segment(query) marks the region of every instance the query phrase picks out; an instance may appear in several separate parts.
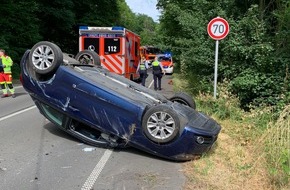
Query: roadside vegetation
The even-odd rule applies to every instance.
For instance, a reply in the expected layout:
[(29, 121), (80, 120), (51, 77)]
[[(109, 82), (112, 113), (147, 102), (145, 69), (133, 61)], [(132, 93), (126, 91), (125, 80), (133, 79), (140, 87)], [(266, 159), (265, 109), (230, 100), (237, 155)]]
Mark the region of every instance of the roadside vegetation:
[[(289, 72), (290, 32), (290, 4), (289, 0), (265, 1), (255, 0), (251, 1), (245, 0), (222, 0), (216, 1), (202, 0), (196, 1), (192, 0), (174, 1), (159, 0), (158, 6), (162, 12), (159, 29), (160, 41), (162, 46), (172, 49), (175, 62), (174, 86), (176, 91), (182, 90), (192, 94), (197, 103), (197, 109), (210, 115), (221, 124), (222, 129), (214, 149), (199, 159), (184, 164), (184, 171), (188, 179), (185, 189), (227, 189), (237, 190), (252, 189), (256, 190), (272, 189), (283, 190), (290, 189), (290, 77)], [(218, 16), (224, 18), (229, 21), (230, 29), (229, 35), (224, 39), (220, 41), (218, 65), (218, 80), (217, 99), (213, 98), (214, 65), (215, 55), (215, 41), (210, 38), (206, 31), (207, 22)]]
[[(284, 190), (289, 189), (290, 185), (290, 105), (286, 106), (277, 119), (272, 107), (254, 107), (248, 111), (244, 111), (240, 106), (239, 100), (227, 90), (227, 83), (225, 82), (218, 87), (220, 93), (216, 99), (213, 98), (213, 94), (200, 93), (193, 97), (197, 103), (197, 110), (210, 115), (220, 123), (222, 130), (216, 143), (212, 150), (198, 159), (183, 164), (183, 170), (187, 178), (187, 182), (184, 188), (189, 190), (198, 189), (204, 189), (245, 190), (243, 189), (260, 190), (274, 189)], [(190, 89), (189, 83), (179, 74), (174, 74), (174, 90), (177, 91)]]

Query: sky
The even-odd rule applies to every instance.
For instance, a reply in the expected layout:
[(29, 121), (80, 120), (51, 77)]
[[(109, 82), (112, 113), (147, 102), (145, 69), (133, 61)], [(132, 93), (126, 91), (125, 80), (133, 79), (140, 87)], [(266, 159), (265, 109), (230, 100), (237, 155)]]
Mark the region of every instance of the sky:
[(160, 13), (156, 8), (157, 0), (125, 0), (127, 4), (134, 13), (138, 13), (145, 14), (153, 18), (153, 20), (157, 22), (159, 17)]

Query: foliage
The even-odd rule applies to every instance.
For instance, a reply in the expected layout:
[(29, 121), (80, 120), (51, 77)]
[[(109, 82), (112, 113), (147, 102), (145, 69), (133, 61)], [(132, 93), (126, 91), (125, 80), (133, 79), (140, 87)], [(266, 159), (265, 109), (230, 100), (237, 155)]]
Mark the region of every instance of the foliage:
[[(186, 91), (194, 92), (199, 109), (216, 118), (220, 121), (223, 127), (222, 137), (227, 137), (219, 144), (223, 148), (217, 148), (219, 153), (223, 154), (223, 149), (227, 149), (226, 153), (234, 156), (228, 157), (221, 155), (223, 157), (214, 156), (214, 160), (220, 160), (212, 171), (207, 168), (207, 176), (201, 180), (208, 185), (207, 188), (212, 189), (220, 187), (227, 189), (236, 189), (248, 187), (254, 189), (253, 183), (247, 184), (253, 179), (257, 178), (259, 182), (263, 181), (265, 186), (258, 184), (257, 189), (283, 188), (289, 185), (289, 151), (289, 139), (282, 131), (289, 130), (288, 124), (282, 121), (283, 128), (274, 127), (269, 139), (267, 137), (267, 125), (271, 125), (290, 101), (289, 95), (290, 91), (289, 72), (289, 56), (290, 48), (288, 42), (290, 38), (289, 31), (289, 1), (282, 1), (208, 1), (204, 0), (194, 1), (165, 1), (160, 0), (159, 5), (162, 13), (160, 30), (164, 32), (162, 42), (173, 49), (175, 55), (178, 59), (180, 72), (187, 80)], [(208, 93), (212, 94), (214, 50), (214, 42), (206, 35), (206, 24), (215, 16), (220, 16), (226, 18), (230, 25), (230, 33), (224, 40), (220, 41), (219, 51), (218, 100), (208, 97)], [(239, 163), (230, 161), (231, 170), (237, 173), (228, 173), (228, 176), (251, 176), (250, 179), (245, 179), (243, 184), (221, 183), (219, 187), (215, 182), (211, 184), (208, 180), (213, 172), (222, 166), (222, 160), (240, 160), (241, 157), (233, 157), (237, 155), (231, 152), (237, 153), (238, 149), (252, 158), (243, 160)], [(270, 146), (263, 151), (266, 143), (273, 139), (284, 142), (288, 147), (282, 146), (278, 154), (275, 150), (279, 145)], [(224, 144), (228, 136), (232, 137), (230, 143), (236, 144), (232, 150), (228, 151), (229, 144)], [(232, 104), (232, 99), (237, 96), (239, 103)], [(240, 165), (243, 171), (235, 170), (235, 164)], [(225, 91), (234, 95), (230, 96), (224, 96)], [(239, 111), (238, 105), (248, 111)], [(260, 172), (266, 177), (262, 179), (257, 176), (261, 176)], [(266, 165), (270, 172), (264, 170)], [(212, 175), (216, 183), (216, 175)], [(273, 106), (269, 110), (266, 106)], [(267, 157), (273, 159), (263, 160)], [(194, 168), (199, 167), (195, 164)], [(242, 146), (238, 145), (240, 141)]]
[(220, 74), (224, 77), (231, 80), (231, 90), (236, 94), (237, 94), (241, 102), (242, 107), (246, 108), (250, 105), (254, 105), (257, 106), (261, 104), (274, 105), (281, 101), (280, 96), (283, 90), (285, 76), (283, 72), (283, 59), (275, 59), (274, 48), (271, 42), (265, 41), (266, 31), (265, 23), (257, 17), (258, 11), (258, 6), (252, 6), (248, 11), (245, 17), (242, 18), (238, 23), (233, 21), (231, 24), (232, 33), (229, 37), (229, 41), (226, 42), (226, 45), (223, 56), (228, 60), (223, 60), (222, 65), (220, 65)]
[(16, 3), (12, 1), (6, 1), (1, 3), (0, 10), (1, 15), (0, 18), (0, 25), (2, 26), (0, 32), (0, 47), (6, 50), (6, 51), (12, 58), (17, 57), (21, 54), (26, 50), (25, 46), (30, 46), (34, 43), (32, 42), (40, 39), (39, 30), (39, 24), (39, 19), (32, 14), (39, 8), (38, 4), (31, 0), (26, 0), (28, 1), (23, 1)]
[(132, 11), (128, 6), (125, 1), (126, 0), (118, 0), (118, 9), (119, 9), (121, 14), (120, 14), (118, 19), (117, 20), (117, 25), (122, 26), (123, 26), (130, 29), (130, 30), (134, 31), (136, 30), (132, 29), (135, 25), (136, 27), (136, 17), (134, 13)]
[[(257, 106), (265, 104), (270, 105), (276, 105), (282, 99), (280, 98), (281, 92), (281, 86), (283, 86), (283, 81), (281, 77), (272, 75), (255, 72), (248, 69), (240, 73), (239, 76), (232, 80), (230, 88), (234, 93), (238, 95), (242, 105), (248, 105)], [(249, 100), (253, 100), (250, 103)], [(250, 106), (242, 108), (247, 108)]]
[(287, 42), (290, 38), (289, 32), (290, 26), (288, 21), (290, 13), (289, 2), (284, 0), (276, 1), (260, 1), (256, 0), (252, 1), (234, 1), (226, 0), (218, 1), (198, 0), (200, 1), (187, 0), (183, 1), (175, 0), (168, 1), (164, 0), (158, 0), (158, 6), (162, 13), (160, 21), (160, 28), (163, 46), (171, 48), (176, 60), (176, 69), (189, 78), (192, 84), (192, 93), (213, 91), (212, 85), (214, 76), (215, 42), (207, 36), (206, 25), (213, 17), (220, 16), (227, 19), (230, 25), (230, 32), (228, 36), (219, 42), (218, 77), (218, 81), (221, 82), (225, 79), (229, 82), (229, 89), (238, 96), (242, 108), (248, 109), (251, 105), (277, 105), (279, 110), (289, 102), (289, 55), (290, 47)]
[(265, 135), (265, 143), (266, 145), (264, 150), (268, 152), (267, 157), (268, 161), (268, 165), (272, 180), (277, 186), (282, 187), (290, 183), (290, 107), (288, 104), (281, 113), (280, 117), (274, 125), (269, 125)]
[[(41, 40), (51, 41), (57, 44), (64, 52), (68, 52), (75, 55), (78, 51), (78, 30), (80, 25), (101, 26), (123, 26), (134, 32), (138, 33), (142, 39), (142, 43), (152, 43), (155, 35), (156, 24), (151, 17), (144, 15), (137, 15), (132, 12), (124, 0), (85, 0), (81, 1), (73, 0), (41, 0), (37, 1), (33, 0), (23, 0), (19, 1), (9, 0), (2, 3), (0, 9), (0, 23), (2, 27), (0, 33), (0, 48), (5, 49), (12, 58), (15, 63), (19, 63), (21, 57), (26, 50), (31, 48), (35, 43)], [(19, 66), (15, 64), (13, 68), (13, 77), (18, 79), (19, 70)]]
[(39, 6), (36, 2), (31, 0), (26, 1), (21, 1), (16, 3), (13, 1), (6, 1), (1, 3), (0, 10), (0, 25), (2, 26), (0, 32), (0, 48), (5, 49), (7, 54), (11, 57), (14, 62), (14, 66), (12, 68), (14, 78), (18, 78), (20, 72), (20, 68), (18, 64), (21, 56), (25, 51), (27, 47), (31, 47), (35, 41), (42, 39), (39, 33), (40, 29), (39, 24), (39, 20), (33, 13), (38, 10)]
[(153, 20), (152, 18), (146, 15), (142, 14), (137, 14), (136, 16), (137, 24), (134, 31), (138, 34), (140, 34), (141, 40), (141, 45), (155, 45), (155, 40), (153, 39), (157, 38), (154, 36), (158, 35), (156, 33), (156, 25), (157, 25)]
[(47, 41), (51, 41), (55, 43), (61, 47), (65, 52), (69, 49), (69, 40), (71, 40), (70, 36), (68, 31), (71, 31), (74, 21), (75, 16), (72, 10), (74, 5), (72, 1), (68, 0), (42, 0), (38, 2), (39, 9), (35, 12), (40, 21), (39, 26), (40, 26), (40, 30), (39, 34)]
[(38, 17), (42, 21), (40, 25), (41, 27), (41, 35), (44, 40), (52, 41), (61, 47), (64, 52), (69, 52), (75, 55), (78, 51), (78, 28), (80, 25), (101, 26), (112, 26), (116, 24), (115, 20), (116, 21), (120, 14), (116, 0), (101, 1), (103, 0), (88, 0), (80, 1), (72, 0), (74, 1), (66, 0), (42, 0), (37, 2), (41, 8), (37, 13)]
[(165, 4), (166, 11), (163, 12), (165, 13), (161, 16), (160, 23), (164, 38), (163, 41), (165, 47), (168, 46), (172, 50), (175, 57), (176, 68), (181, 70), (182, 73), (188, 76), (201, 74), (207, 78), (213, 70), (212, 67), (212, 63), (214, 63), (210, 61), (214, 54), (211, 55), (212, 52), (210, 48), (214, 46), (209, 43), (208, 37), (206, 34), (206, 29), (203, 25), (207, 19), (205, 14), (203, 13), (207, 11), (207, 8), (203, 9), (199, 9), (198, 7), (206, 7), (209, 5), (206, 3), (202, 3), (195, 1), (184, 1), (184, 3), (178, 4), (173, 3), (169, 3)]
[[(214, 99), (212, 95), (207, 93), (200, 93), (194, 96), (197, 106), (197, 110), (212, 116), (222, 127), (222, 128), (215, 146), (207, 154), (203, 155), (200, 159), (185, 163), (183, 168), (188, 180), (184, 189), (233, 189), (237, 190), (241, 189), (288, 189), (290, 183), (289, 179), (290, 153), (290, 140), (289, 105), (282, 111), (278, 120), (274, 121), (275, 113), (274, 107), (256, 107), (246, 112), (240, 108), (240, 104), (238, 99), (227, 88), (229, 81), (224, 80), (220, 85), (219, 99)], [(183, 75), (175, 73), (173, 81), (175, 91), (187, 90), (190, 85), (187, 79)]]
[(157, 24), (157, 23), (154, 22), (152, 18), (144, 14), (136, 14), (132, 12), (126, 3), (125, 0), (118, 0), (119, 4), (118, 2), (119, 9), (121, 13), (117, 25), (119, 25), (123, 26), (136, 33), (140, 35), (141, 41), (141, 45), (155, 45), (154, 41), (155, 37), (157, 34), (155, 29)]

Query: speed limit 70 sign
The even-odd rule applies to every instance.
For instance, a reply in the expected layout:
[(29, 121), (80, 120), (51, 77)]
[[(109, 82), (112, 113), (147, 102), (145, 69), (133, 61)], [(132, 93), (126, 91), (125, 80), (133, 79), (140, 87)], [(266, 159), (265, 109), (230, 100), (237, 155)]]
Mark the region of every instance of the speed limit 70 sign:
[(215, 40), (220, 40), (224, 38), (228, 35), (229, 31), (229, 26), (228, 22), (224, 19), (220, 17), (216, 17), (209, 22), (207, 27), (207, 31), (210, 37)]

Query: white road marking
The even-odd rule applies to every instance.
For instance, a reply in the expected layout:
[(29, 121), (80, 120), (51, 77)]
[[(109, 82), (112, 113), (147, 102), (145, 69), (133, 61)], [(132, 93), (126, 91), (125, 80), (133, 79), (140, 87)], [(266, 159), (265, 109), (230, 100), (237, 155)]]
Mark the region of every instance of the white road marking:
[(152, 88), (151, 87), (154, 81), (153, 79), (148, 87), (148, 88)]
[(92, 190), (95, 183), (100, 174), (104, 167), (106, 163), (109, 159), (113, 151), (109, 149), (107, 149), (104, 153), (104, 154), (98, 163), (93, 170), (91, 174), (87, 179), (85, 183), (82, 187), (81, 190)]
[[(95, 167), (90, 175), (87, 179), (85, 183), (81, 189), (82, 190), (89, 190), (93, 189), (93, 187), (96, 181), (104, 167), (106, 163), (109, 159), (113, 151), (109, 149), (107, 149), (104, 153), (104, 154), (98, 163)], [(0, 117), (0, 122), (7, 119), (25, 112), (33, 109), (37, 107), (36, 106), (32, 106), (32, 107), (27, 108), (14, 113), (1, 118)], [(152, 81), (150, 85), (152, 85)], [(5, 169), (6, 171), (6, 168)]]
[(14, 113), (1, 118), (0, 117), (0, 122), (4, 120), (12, 117), (22, 113), (30, 110), (36, 108), (36, 106), (32, 106), (32, 107), (27, 108), (20, 111)]
[(23, 88), (22, 84), (21, 86), (14, 86), (14, 88)]

